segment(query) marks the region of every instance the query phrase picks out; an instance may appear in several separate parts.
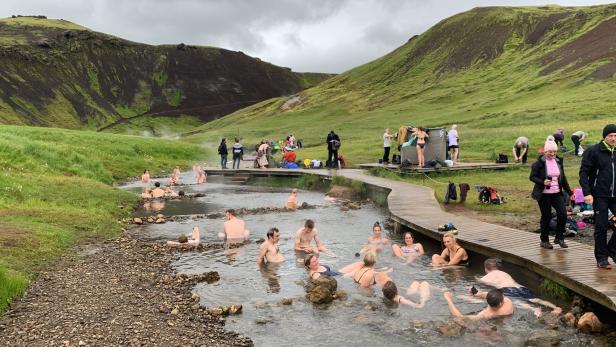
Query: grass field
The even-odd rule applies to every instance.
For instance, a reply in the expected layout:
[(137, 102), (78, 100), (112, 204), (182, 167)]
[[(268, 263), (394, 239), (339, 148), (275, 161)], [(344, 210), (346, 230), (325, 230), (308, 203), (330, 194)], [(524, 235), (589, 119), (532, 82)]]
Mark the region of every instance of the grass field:
[(10, 300), (24, 291), (30, 281), (42, 265), (52, 260), (78, 241), (87, 238), (110, 238), (118, 236), (121, 226), (117, 221), (121, 218), (127, 216), (136, 200), (136, 196), (117, 189), (112, 186), (116, 181), (138, 176), (146, 167), (155, 175), (176, 165), (187, 166), (209, 155), (207, 150), (197, 146), (176, 141), (140, 137), (46, 128), (35, 128), (12, 126), (0, 126), (0, 186), (3, 190), (0, 199), (0, 312), (4, 309)]

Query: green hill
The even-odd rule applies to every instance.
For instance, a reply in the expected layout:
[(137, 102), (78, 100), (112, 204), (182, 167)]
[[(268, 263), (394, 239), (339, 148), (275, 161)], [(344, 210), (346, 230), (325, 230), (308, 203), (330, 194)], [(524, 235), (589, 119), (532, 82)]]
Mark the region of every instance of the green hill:
[(299, 156), (325, 158), (324, 140), (331, 128), (341, 135), (343, 144), (341, 151), (352, 163), (373, 162), (381, 156), (383, 127), (397, 129), (400, 125), (449, 126), (458, 123), (461, 140), (461, 153), (463, 160), (492, 158), (495, 152), (509, 152), (515, 137), (522, 135), (530, 137), (532, 148), (541, 146), (546, 136), (562, 125), (568, 134), (577, 130), (587, 130), (593, 139), (597, 139), (603, 125), (609, 120), (613, 122), (616, 97), (614, 73), (616, 69), (616, 4), (590, 7), (499, 7), (477, 8), (448, 18), (381, 58), (341, 74), (299, 94), (299, 98), (277, 98), (264, 101), (202, 126), (198, 132), (192, 132), (186, 140), (216, 142), (220, 137), (240, 135), (248, 142), (255, 142), (263, 137), (279, 139), (293, 132), (308, 146)]
[(184, 44), (154, 46), (137, 43), (90, 30), (67, 21), (33, 17), (0, 18), (0, 124), (29, 125), (93, 130), (102, 129), (119, 132), (134, 131), (140, 134), (144, 130), (163, 135), (165, 129), (173, 131), (186, 131), (213, 119), (268, 98), (296, 93), (332, 75), (296, 73), (287, 68), (276, 66), (238, 52), (212, 47), (198, 47)]

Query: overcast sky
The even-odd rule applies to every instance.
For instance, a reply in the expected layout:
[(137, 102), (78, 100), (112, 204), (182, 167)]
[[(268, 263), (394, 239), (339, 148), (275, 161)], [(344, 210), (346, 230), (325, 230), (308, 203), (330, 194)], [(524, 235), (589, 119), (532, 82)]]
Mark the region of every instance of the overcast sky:
[(479, 6), (511, 5), (543, 5), (547, 3), (582, 6), (605, 3), (610, 1), (536, 0), (380, 0), (225, 0), (0, 0), (0, 16), (7, 17), (13, 14), (42, 14), (52, 18), (63, 18), (101, 32), (112, 34), (130, 40), (151, 44), (185, 43), (220, 47), (240, 51), (278, 65), (289, 67), (296, 71), (330, 72), (339, 73), (377, 58), (391, 51), (405, 42), (413, 35), (420, 34), (441, 20), (454, 14)]

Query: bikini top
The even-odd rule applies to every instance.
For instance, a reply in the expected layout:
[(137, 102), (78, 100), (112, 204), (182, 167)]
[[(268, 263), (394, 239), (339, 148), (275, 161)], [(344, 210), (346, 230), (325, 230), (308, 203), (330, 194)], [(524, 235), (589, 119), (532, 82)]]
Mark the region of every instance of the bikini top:
[(419, 247), (415, 244), (411, 245), (413, 246), (405, 246), (407, 245), (401, 247), (401, 251), (404, 253), (416, 253), (420, 252)]
[[(360, 282), (363, 277), (368, 271), (373, 270), (369, 268), (367, 268), (359, 277), (358, 279), (354, 279), (354, 281), (358, 284), (360, 284)], [(373, 274), (372, 283), (368, 283), (371, 284), (376, 284), (376, 279), (374, 273)]]
[[(467, 258), (463, 260), (460, 260), (459, 264), (456, 265), (468, 265), (469, 261), (468, 255)], [(448, 253), (444, 258), (445, 261), (448, 262), (450, 261), (450, 257), (449, 255), (450, 251), (448, 251)], [(461, 247), (460, 247), (453, 253), (455, 254), (461, 249), (463, 248)]]

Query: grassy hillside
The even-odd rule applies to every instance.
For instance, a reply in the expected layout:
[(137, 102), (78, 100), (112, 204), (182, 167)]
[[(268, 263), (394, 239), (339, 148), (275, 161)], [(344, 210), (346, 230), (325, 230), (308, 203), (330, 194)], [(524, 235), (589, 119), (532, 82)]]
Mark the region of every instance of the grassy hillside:
[(223, 136), (230, 137), (240, 133), (246, 143), (255, 143), (262, 137), (280, 139), (290, 132), (303, 139), (308, 148), (300, 152), (300, 157), (325, 159), (326, 153), (324, 143), (326, 135), (332, 128), (341, 135), (343, 144), (340, 152), (353, 164), (376, 161), (382, 153), (382, 134), (385, 127), (396, 129), (402, 125), (445, 126), (458, 124), (461, 141), (461, 156), (463, 160), (486, 160), (501, 152), (510, 153), (513, 140), (520, 135), (530, 137), (532, 147), (542, 146), (545, 137), (559, 127), (565, 127), (567, 136), (577, 130), (589, 131), (591, 140), (597, 140), (605, 123), (613, 120), (616, 107), (616, 81), (613, 76), (616, 71), (616, 5), (588, 7), (529, 7), (513, 8), (501, 7), (477, 8), (446, 19), (382, 58), (346, 72), (301, 93), (301, 100), (290, 102), (288, 98), (277, 98), (264, 101), (202, 126), (199, 133), (192, 132), (186, 140), (215, 143)]
[(24, 291), (29, 281), (41, 265), (57, 256), (78, 240), (93, 237), (113, 237), (119, 235), (120, 227), (116, 220), (129, 214), (129, 209), (137, 201), (134, 195), (113, 188), (112, 184), (118, 180), (140, 175), (144, 168), (149, 168), (154, 175), (162, 170), (169, 170), (176, 165), (189, 165), (207, 155), (207, 151), (197, 146), (176, 141), (68, 130), (9, 126), (0, 126), (0, 185), (3, 191), (0, 198), (0, 312), (4, 309), (10, 299)]
[(153, 46), (133, 42), (93, 31), (68, 21), (28, 17), (0, 19), (0, 124), (29, 125), (95, 130), (106, 129), (117, 132), (127, 128), (140, 128), (143, 122), (149, 122), (149, 130), (162, 131), (158, 127), (159, 123), (173, 123), (179, 125), (176, 131), (185, 131), (193, 127), (196, 120), (199, 124), (268, 98), (291, 94), (312, 86), (331, 75), (296, 73), (287, 68), (276, 66), (238, 52), (212, 47), (199, 47), (185, 44)]

